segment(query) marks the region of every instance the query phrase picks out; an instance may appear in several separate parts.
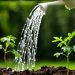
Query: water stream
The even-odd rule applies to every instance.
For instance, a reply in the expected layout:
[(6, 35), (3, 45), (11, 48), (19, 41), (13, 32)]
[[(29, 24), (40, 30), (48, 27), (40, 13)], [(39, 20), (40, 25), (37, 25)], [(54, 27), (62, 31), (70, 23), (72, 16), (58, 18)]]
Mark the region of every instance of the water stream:
[[(22, 68), (20, 69), (24, 70), (24, 65), (27, 65), (25, 67), (28, 69), (33, 69), (31, 68), (35, 67), (36, 56), (35, 58), (36, 55), (37, 45), (39, 31), (42, 18), (45, 14), (45, 11), (43, 10), (42, 9), (38, 4), (37, 6), (35, 6), (29, 15), (29, 17), (28, 17), (24, 26), (21, 33), (21, 39), (18, 45), (18, 49), (16, 50), (23, 56), (20, 58), (16, 58), (16, 61), (18, 61), (18, 68)], [(21, 66), (19, 65), (22, 64)]]

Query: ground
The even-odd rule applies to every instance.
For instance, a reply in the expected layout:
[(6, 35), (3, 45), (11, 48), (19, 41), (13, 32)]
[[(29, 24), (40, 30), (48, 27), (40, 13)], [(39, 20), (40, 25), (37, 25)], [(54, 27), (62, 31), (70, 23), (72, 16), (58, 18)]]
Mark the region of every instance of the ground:
[[(41, 66), (51, 66), (49, 67), (53, 66), (56, 67), (61, 66), (66, 67), (66, 61), (51, 61), (45, 60), (41, 60), (36, 62), (36, 66), (35, 66), (34, 70), (37, 70), (41, 68)], [(4, 62), (0, 62), (0, 68), (3, 67), (9, 67), (14, 69), (15, 65), (18, 65), (16, 63), (9, 61), (5, 64)], [(69, 65), (69, 69), (74, 70), (75, 68), (75, 62), (70, 62)]]

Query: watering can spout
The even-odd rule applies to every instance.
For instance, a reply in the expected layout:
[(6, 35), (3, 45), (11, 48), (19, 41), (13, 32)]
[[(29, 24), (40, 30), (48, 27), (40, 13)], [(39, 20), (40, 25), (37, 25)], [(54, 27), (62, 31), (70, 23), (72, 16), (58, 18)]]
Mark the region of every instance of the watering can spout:
[(65, 3), (62, 1), (52, 1), (52, 2), (40, 3), (38, 4), (45, 10), (47, 10), (48, 6), (59, 5), (63, 5)]
[(65, 5), (67, 9), (68, 7), (69, 10), (75, 8), (75, 0), (57, 0), (59, 1), (55, 1), (43, 3), (39, 3), (40, 6), (45, 10), (47, 10), (48, 6), (57, 5)]

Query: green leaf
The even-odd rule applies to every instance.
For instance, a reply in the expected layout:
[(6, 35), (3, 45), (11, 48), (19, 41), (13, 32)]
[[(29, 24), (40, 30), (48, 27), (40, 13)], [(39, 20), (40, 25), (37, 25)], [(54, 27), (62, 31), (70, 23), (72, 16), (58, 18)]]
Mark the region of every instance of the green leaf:
[(64, 52), (69, 52), (69, 54), (72, 50), (73, 49), (69, 46), (65, 46), (61, 48), (63, 51)]
[(75, 36), (75, 31), (73, 31), (72, 34), (72, 36)]
[(66, 50), (66, 46), (65, 46), (61, 48), (63, 51), (64, 52), (68, 51)]
[(61, 47), (63, 45), (63, 41), (61, 42), (57, 45), (57, 47)]
[(13, 55), (14, 53), (15, 57), (20, 58), (21, 57), (20, 53), (19, 53), (15, 50), (13, 50)]
[(72, 47), (68, 46), (67, 47), (67, 51), (69, 54), (72, 50)]
[(11, 42), (10, 41), (10, 45), (13, 47), (15, 47), (15, 44)]
[(69, 35), (67, 36), (72, 37), (72, 34), (70, 33), (67, 34)]
[(10, 42), (6, 42), (6, 46), (7, 48), (10, 44)]
[(59, 40), (60, 38), (59, 37), (55, 37), (53, 38)]
[(15, 42), (16, 37), (15, 37), (11, 35), (6, 37), (9, 39), (10, 39), (10, 42), (11, 40), (14, 44)]
[(56, 53), (52, 56), (56, 56), (57, 59), (62, 53), (63, 55), (63, 52), (62, 52), (58, 52)]
[(15, 39), (17, 38), (11, 35), (10, 35), (6, 37), (2, 37), (0, 40), (2, 42), (6, 43), (5, 46), (6, 44), (6, 48), (10, 46), (10, 44), (13, 48), (15, 45)]
[(11, 35), (10, 35), (6, 37), (2, 37), (0, 40), (2, 42), (6, 42), (7, 41), (11, 42), (11, 40), (14, 44), (15, 42), (16, 37), (14, 37)]
[(7, 37), (4, 37), (0, 39), (1, 42), (4, 42), (8, 40)]
[(62, 41), (62, 37), (52, 37), (55, 39), (51, 42), (55, 42)]
[[(71, 46), (69, 46), (71, 40), (75, 36), (75, 31), (73, 31), (72, 33), (68, 33), (68, 36), (66, 38), (62, 39), (62, 37), (54, 37), (54, 40), (52, 42), (58, 42), (59, 41), (59, 43), (58, 44), (57, 47), (61, 47), (61, 49), (63, 50), (63, 52), (60, 52), (60, 53), (58, 52), (53, 55), (56, 56), (58, 58), (61, 54), (67, 56), (67, 54), (70, 54), (74, 50), (75, 53), (75, 46), (72, 47)], [(62, 47), (62, 46), (64, 46)], [(66, 53), (65, 52), (66, 52)], [(65, 53), (65, 54), (64, 53)]]
[(64, 40), (66, 43), (71, 40), (71, 37), (66, 37)]

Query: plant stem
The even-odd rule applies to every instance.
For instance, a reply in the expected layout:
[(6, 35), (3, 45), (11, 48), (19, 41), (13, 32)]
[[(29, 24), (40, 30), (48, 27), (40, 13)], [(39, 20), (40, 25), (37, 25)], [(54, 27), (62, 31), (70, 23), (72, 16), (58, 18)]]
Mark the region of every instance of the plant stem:
[(6, 52), (4, 52), (4, 61), (6, 64)]
[(7, 46), (4, 50), (4, 61), (6, 65), (6, 56)]
[(69, 53), (67, 53), (67, 75), (69, 75)]

